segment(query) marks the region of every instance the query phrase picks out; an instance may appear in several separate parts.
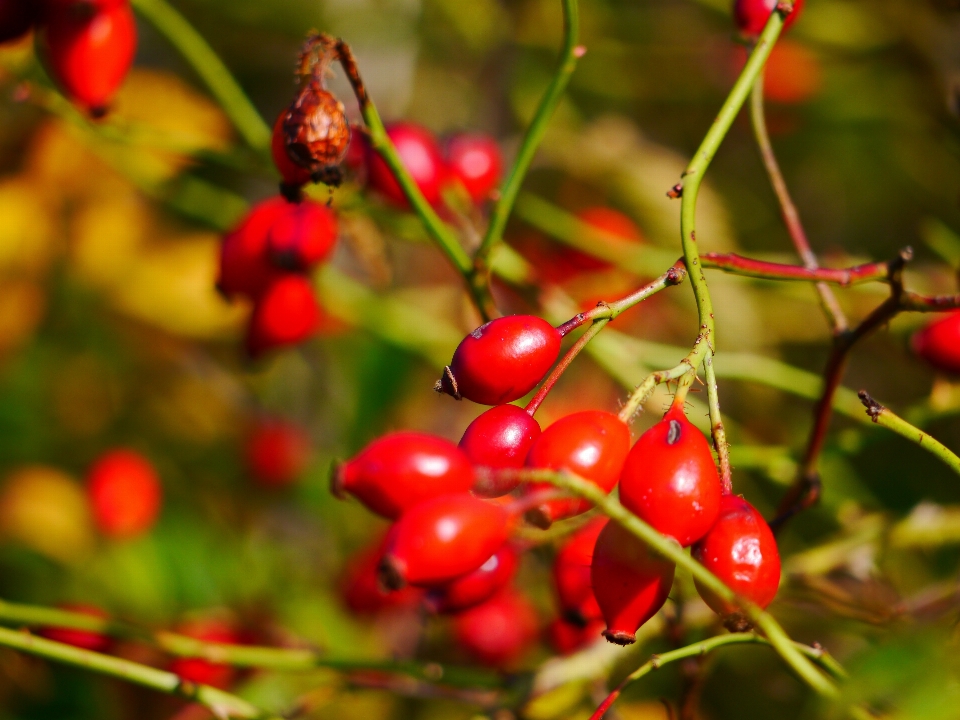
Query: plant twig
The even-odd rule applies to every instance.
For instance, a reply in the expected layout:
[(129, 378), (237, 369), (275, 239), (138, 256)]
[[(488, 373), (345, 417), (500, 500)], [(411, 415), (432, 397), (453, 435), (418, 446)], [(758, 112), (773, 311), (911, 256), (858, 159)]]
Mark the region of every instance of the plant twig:
[(712, 436), (715, 443), (715, 449), (718, 455), (720, 468), (721, 490), (724, 495), (732, 494), (732, 468), (729, 455), (729, 445), (726, 440), (726, 435), (721, 416), (719, 405), (719, 400), (716, 373), (714, 367), (714, 357), (712, 352), (708, 352), (704, 361), (704, 365), (710, 411)]
[[(887, 281), (891, 263), (885, 262), (868, 263), (843, 269), (814, 268), (764, 261), (748, 258), (735, 254), (705, 253), (701, 257), (703, 267), (709, 269), (719, 269), (737, 275), (761, 279), (807, 281), (815, 282), (819, 292), (822, 288), (833, 297), (828, 283), (846, 287), (867, 282)], [(847, 328), (844, 317), (843, 329)]]

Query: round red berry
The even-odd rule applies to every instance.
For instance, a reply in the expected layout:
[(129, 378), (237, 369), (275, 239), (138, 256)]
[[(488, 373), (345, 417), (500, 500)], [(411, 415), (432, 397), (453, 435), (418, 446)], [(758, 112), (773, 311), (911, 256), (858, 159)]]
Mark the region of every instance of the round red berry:
[(544, 319), (529, 315), (514, 315), (493, 320), (476, 329), (461, 341), (443, 375), (436, 385), (437, 390), (459, 399), (465, 398), (481, 404), (497, 405), (518, 399), (535, 387), (555, 362), (560, 352), (561, 334)]
[(334, 248), (338, 233), (338, 225), (335, 213), (327, 206), (305, 198), (297, 203), (289, 203), (272, 222), (267, 233), (267, 252), (273, 264), (286, 270), (307, 271), (328, 258)]
[[(113, 642), (109, 636), (93, 631), (54, 627), (46, 627), (40, 633), (48, 639), (80, 648), (97, 652), (105, 652)], [(95, 606), (84, 604), (62, 604), (60, 609), (91, 616), (97, 618), (104, 619), (108, 617), (105, 611)]]
[[(606, 492), (610, 492), (617, 483), (630, 448), (630, 432), (626, 425), (614, 414), (604, 411), (582, 411), (564, 417), (549, 426), (534, 443), (527, 456), (526, 467), (557, 470), (566, 469), (595, 484)], [(528, 520), (542, 527), (547, 527), (554, 521), (584, 512), (591, 506), (587, 501), (575, 498), (546, 501), (528, 514)], [(550, 490), (553, 485), (534, 482), (527, 486), (528, 493)]]
[(599, 619), (590, 621), (585, 624), (572, 621), (564, 617), (559, 617), (550, 622), (546, 630), (547, 640), (556, 653), (563, 655), (569, 655), (599, 640), (605, 627), (604, 622)]
[[(441, 204), (441, 188), (445, 178), (445, 166), (440, 148), (434, 135), (427, 129), (413, 123), (399, 122), (387, 126), (387, 134), (393, 143), (405, 168), (429, 203), (434, 206)], [(366, 156), (368, 185), (391, 202), (401, 207), (410, 207), (406, 197), (390, 169), (372, 147), (368, 144)]]
[(249, 321), (246, 340), (246, 347), (250, 357), (257, 357), (270, 350), (300, 343), (310, 337), (316, 330), (321, 319), (321, 310), (309, 281), (301, 275), (288, 274), (273, 282), (257, 300)]
[[(474, 465), (492, 468), (522, 468), (529, 449), (542, 432), (539, 424), (525, 409), (507, 404), (493, 407), (480, 415), (467, 427), (459, 443), (460, 448)], [(509, 493), (519, 484), (519, 480), (502, 481), (497, 480), (488, 482), (482, 481), (474, 488), (474, 492), (485, 497), (498, 497)]]
[[(763, 30), (770, 16), (776, 7), (779, 0), (735, 0), (733, 8), (734, 18), (737, 26), (742, 33), (749, 36), (758, 36)], [(804, 0), (794, 0), (794, 10), (787, 17), (784, 24), (784, 29), (790, 27), (798, 18), (803, 7)]]
[(395, 432), (374, 440), (353, 458), (335, 467), (331, 479), (331, 491), (340, 498), (348, 493), (354, 496), (371, 511), (386, 518), (395, 519), (408, 510), (427, 500), (443, 495), (466, 493), (473, 487), (474, 471), (467, 456), (448, 440), (428, 434), (416, 432)]
[(339, 586), (342, 599), (349, 610), (358, 615), (373, 615), (390, 609), (409, 608), (418, 605), (423, 596), (423, 590), (409, 586), (397, 591), (387, 591), (381, 585), (378, 579), (378, 570), (385, 548), (386, 537), (384, 536), (351, 557), (348, 561)]
[[(230, 665), (215, 663), (199, 658), (181, 657), (173, 660), (169, 665), (169, 671), (177, 675), (183, 680), (226, 690), (233, 682), (235, 671)], [(233, 624), (221, 619), (207, 618), (190, 621), (180, 625), (176, 629), (177, 634), (188, 636), (205, 642), (223, 644), (236, 644), (241, 640)]]
[(311, 447), (309, 435), (299, 426), (283, 420), (272, 419), (259, 422), (255, 425), (246, 442), (245, 457), (248, 469), (255, 480), (262, 485), (269, 487), (279, 487), (288, 485), (297, 480), (306, 467), (310, 457)]
[(593, 589), (607, 627), (603, 634), (610, 642), (623, 645), (631, 644), (636, 641), (635, 631), (657, 613), (665, 602), (673, 582), (675, 567), (673, 563), (654, 556), (644, 543), (614, 522), (608, 522), (598, 537), (594, 551), (591, 568)]
[(721, 490), (720, 479), (707, 440), (688, 420), (679, 406), (669, 410), (661, 421), (645, 432), (631, 450), (624, 465), (620, 480), (620, 501), (628, 509), (662, 533), (674, 537), (684, 548), (704, 536), (716, 520), (720, 505)]
[(258, 203), (243, 217), (236, 227), (226, 234), (221, 244), (219, 271), (217, 287), (220, 292), (229, 297), (238, 294), (256, 298), (272, 283), (284, 274), (280, 269), (271, 263), (267, 251), (271, 230), (277, 221), (296, 206), (278, 196)]
[(484, 602), (508, 584), (514, 578), (519, 562), (518, 551), (511, 544), (505, 544), (482, 565), (475, 570), (440, 587), (431, 589), (427, 594), (425, 600), (427, 607), (435, 613), (449, 613), (461, 611)]
[(595, 518), (571, 536), (558, 551), (552, 568), (554, 583), (561, 612), (564, 617), (582, 625), (587, 621), (601, 618), (600, 609), (593, 592), (591, 573), (592, 559), (597, 538), (607, 522), (605, 518)]
[(29, 32), (38, 18), (38, 4), (36, 0), (0, 0), (0, 44), (21, 38)]
[(480, 663), (494, 667), (510, 666), (520, 660), (536, 641), (538, 634), (538, 618), (536, 610), (527, 598), (515, 590), (507, 589), (486, 601), (458, 615), (454, 621), (454, 632), (458, 645)]
[(496, 141), (485, 135), (460, 134), (452, 137), (446, 146), (447, 167), (451, 178), (458, 180), (463, 186), (472, 200), (479, 204), (489, 199), (491, 193), (498, 185), (502, 171), (502, 157)]
[(144, 533), (152, 527), (158, 516), (161, 505), (162, 493), (160, 481), (151, 463), (137, 452), (125, 449), (115, 449), (104, 454), (91, 466), (87, 476), (87, 491), (96, 525), (103, 534), (115, 538), (130, 538)]
[(380, 578), (386, 588), (399, 589), (408, 584), (428, 587), (444, 584), (479, 568), (507, 542), (513, 525), (512, 518), (504, 505), (483, 500), (468, 494), (438, 496), (408, 509), (391, 529), (387, 542), (387, 549), (380, 566)]
[(935, 368), (942, 371), (953, 374), (960, 374), (960, 311), (954, 311), (932, 322), (913, 336), (912, 346), (915, 353)]
[[(781, 571), (781, 565), (776, 541), (767, 523), (756, 509), (743, 498), (727, 495), (722, 498), (719, 516), (707, 535), (692, 548), (693, 557), (739, 595), (749, 599), (762, 608), (767, 607), (777, 594)], [(738, 625), (742, 620), (737, 607), (725, 602), (695, 581), (698, 592), (711, 609)]]

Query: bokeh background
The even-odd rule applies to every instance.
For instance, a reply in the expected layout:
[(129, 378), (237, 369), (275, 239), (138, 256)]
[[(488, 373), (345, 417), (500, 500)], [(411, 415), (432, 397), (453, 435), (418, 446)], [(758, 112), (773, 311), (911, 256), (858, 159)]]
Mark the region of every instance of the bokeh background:
[[(37, 604), (90, 603), (147, 626), (170, 627), (196, 616), (227, 615), (256, 643), (307, 641), (338, 657), (403, 657), (469, 663), (448, 638), (446, 621), (409, 615), (358, 618), (347, 611), (339, 594), (345, 560), (383, 530), (359, 505), (330, 497), (328, 466), (388, 430), (409, 427), (454, 439), (483, 408), (433, 394), (431, 385), (461, 337), (477, 323), (459, 282), (414, 218), (365, 193), (355, 177), (332, 195), (343, 230), (335, 258), (315, 279), (327, 315), (318, 338), (253, 364), (242, 355), (242, 333), (249, 306), (224, 301), (214, 290), (219, 239), (252, 203), (276, 193), (276, 177), (264, 156), (245, 147), (194, 71), (154, 27), (140, 20), (138, 60), (106, 122), (92, 125), (55, 93), (27, 40), (0, 52), (0, 598)], [(953, 0), (809, 0), (804, 15), (773, 53), (767, 75), (768, 116), (774, 143), (815, 249), (832, 267), (891, 257), (906, 244), (915, 249), (907, 287), (929, 293), (955, 293), (960, 246), (960, 8)], [(725, 97), (743, 60), (725, 0), (584, 0), (582, 42), (588, 49), (554, 118), (506, 234), (511, 245), (540, 269), (539, 292), (498, 280), (496, 294), (505, 312), (541, 312), (555, 319), (662, 272), (679, 254), (679, 204), (666, 197)], [(960, 493), (956, 476), (922, 449), (870, 424), (854, 402), (836, 417), (822, 462), (825, 496), (780, 538), (786, 577), (773, 611), (796, 639), (826, 645), (854, 674), (847, 691), (900, 718), (949, 718), (960, 704), (955, 633), (960, 536)], [(172, 2), (221, 56), (269, 123), (293, 95), (293, 58), (311, 27), (338, 34), (352, 44), (375, 102), (386, 120), (409, 119), (444, 134), (471, 129), (497, 137), (508, 160), (553, 70), (562, 24), (557, 0), (176, 0)], [(813, 289), (710, 274), (717, 311), (721, 397), (730, 428), (737, 490), (769, 516), (794, 476), (830, 341)], [(541, 425), (577, 408), (613, 409), (646, 371), (675, 364), (695, 336), (696, 320), (688, 287), (663, 293), (615, 323), (570, 370), (541, 409)], [(791, 247), (744, 115), (719, 151), (700, 200), (701, 249), (742, 252), (792, 261)], [(162, 718), (182, 712), (180, 702), (0, 650), (0, 718)], [(863, 388), (955, 449), (960, 447), (960, 384), (925, 367), (909, 350), (909, 337), (927, 318), (904, 315), (856, 349), (844, 385)], [(249, 673), (237, 679), (236, 692), (275, 708), (310, 692), (316, 718), (493, 718), (492, 711), (457, 700), (408, 697), (330, 670), (299, 674)], [(561, 662), (541, 643), (512, 672), (548, 693), (532, 704), (516, 699), (507, 711), (532, 720), (587, 717), (607, 674), (622, 675), (672, 642), (657, 621), (635, 649), (603, 647)], [(733, 648), (707, 661), (698, 718), (800, 718), (824, 712), (766, 648)], [(97, 456), (116, 446), (134, 447), (155, 462), (165, 490), (161, 520), (148, 535), (122, 543), (98, 536), (85, 503), (83, 476)], [(628, 266), (558, 277), (549, 273), (567, 214), (597, 206), (615, 208), (633, 220), (642, 239)], [(295, 485), (277, 490), (256, 484), (244, 459), (251, 428), (262, 418), (286, 418), (309, 432), (312, 460)], [(673, 665), (633, 687), (615, 711), (625, 720), (667, 717), (659, 697), (679, 698), (685, 671)], [(548, 577), (550, 541), (525, 556), (520, 582), (548, 620), (555, 612)], [(884, 299), (883, 285), (840, 292), (844, 308), (856, 319)], [(694, 635), (711, 622), (684, 580)], [(668, 396), (658, 393), (633, 428), (637, 434), (656, 419)], [(121, 652), (160, 666), (165, 660), (133, 646)], [(692, 419), (705, 424), (704, 401), (694, 397)], [(340, 75), (331, 82), (357, 117)]]

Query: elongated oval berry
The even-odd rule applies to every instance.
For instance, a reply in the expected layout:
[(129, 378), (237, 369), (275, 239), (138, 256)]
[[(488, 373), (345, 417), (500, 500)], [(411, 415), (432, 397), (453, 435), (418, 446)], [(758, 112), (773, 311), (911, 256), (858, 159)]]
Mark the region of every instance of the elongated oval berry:
[[(105, 652), (110, 646), (113, 640), (108, 636), (94, 631), (55, 627), (46, 627), (41, 631), (41, 635), (51, 640), (96, 652)], [(101, 619), (108, 618), (107, 613), (99, 607), (86, 604), (65, 604), (60, 606), (60, 609), (82, 614)]]
[(315, 332), (321, 319), (321, 311), (309, 281), (301, 275), (289, 274), (273, 282), (257, 300), (250, 318), (246, 339), (246, 347), (250, 356), (255, 358), (270, 350), (296, 344), (305, 340)]
[[(756, 509), (743, 498), (727, 495), (722, 498), (719, 515), (716, 522), (704, 538), (692, 548), (693, 557), (739, 595), (747, 598), (762, 608), (767, 607), (777, 594), (781, 571), (781, 565), (776, 541), (767, 523)], [(733, 631), (740, 631), (750, 627), (737, 606), (727, 603), (702, 586), (695, 580), (697, 590), (708, 606), (724, 618), (727, 625)]]
[(506, 589), (483, 603), (461, 613), (454, 619), (454, 632), (458, 645), (479, 662), (492, 667), (503, 667), (516, 663), (535, 642), (538, 635), (538, 618), (536, 610), (527, 598), (516, 590)]
[(605, 518), (595, 518), (571, 536), (558, 551), (552, 567), (554, 583), (561, 612), (565, 618), (581, 625), (587, 622), (601, 617), (600, 609), (593, 592), (591, 573), (592, 560), (597, 538), (607, 522)]
[(308, 199), (304, 199), (297, 203), (289, 204), (272, 223), (267, 234), (267, 252), (274, 265), (288, 270), (299, 271), (307, 271), (329, 257), (335, 245), (338, 232), (337, 218), (334, 212), (327, 206)]
[[(479, 415), (466, 429), (459, 443), (460, 448), (474, 465), (492, 468), (522, 468), (529, 449), (542, 432), (539, 423), (525, 410), (514, 405), (507, 404), (496, 406)], [(474, 492), (483, 497), (498, 497), (507, 494), (517, 487), (519, 480), (503, 481), (481, 479), (474, 488)]]
[(159, 513), (162, 499), (161, 484), (153, 465), (139, 453), (126, 449), (115, 449), (104, 454), (91, 466), (87, 476), (87, 491), (96, 525), (103, 534), (115, 538), (129, 538), (143, 534), (153, 526)]
[(380, 579), (384, 586), (391, 589), (399, 589), (408, 584), (419, 586), (434, 586), (449, 582), (482, 566), (508, 540), (514, 520), (504, 505), (485, 501), (468, 494), (436, 496), (407, 510), (391, 529), (387, 543), (387, 549), (380, 566)]
[[(737, 26), (744, 35), (751, 36), (758, 36), (763, 30), (770, 16), (778, 4), (778, 0), (735, 0), (733, 7), (734, 18)], [(787, 17), (784, 24), (784, 29), (789, 28), (798, 18), (803, 7), (804, 0), (794, 0), (794, 9)]]
[(295, 482), (305, 469), (310, 457), (311, 445), (309, 436), (303, 428), (293, 423), (279, 419), (271, 419), (258, 422), (248, 436), (245, 449), (245, 460), (250, 473), (257, 482), (266, 487), (283, 487)]
[(495, 319), (476, 329), (461, 341), (443, 375), (434, 388), (457, 399), (465, 398), (481, 404), (496, 405), (510, 402), (523, 396), (539, 383), (558, 357), (562, 338), (559, 332), (547, 322), (539, 317), (527, 315), (516, 315)]
[(96, 117), (103, 115), (126, 76), (133, 61), (137, 42), (135, 18), (129, 4), (123, 3), (111, 7), (97, 8), (91, 13), (75, 13), (71, 7), (51, 8), (45, 13), (41, 43), (46, 64), (53, 78), (69, 98)]
[[(438, 206), (441, 202), (441, 188), (445, 178), (445, 165), (439, 145), (432, 132), (414, 123), (400, 122), (387, 125), (387, 134), (394, 145), (403, 165), (430, 205)], [(366, 143), (367, 178), (369, 186), (395, 205), (404, 208), (410, 207), (406, 197), (391, 170), (376, 152), (370, 143)]]
[(657, 613), (665, 602), (673, 582), (675, 566), (672, 562), (655, 557), (645, 544), (614, 522), (608, 522), (597, 538), (591, 568), (593, 590), (608, 628), (602, 634), (611, 642), (622, 645), (632, 644), (636, 640), (635, 631)]
[[(197, 684), (207, 685), (221, 689), (227, 689), (233, 682), (235, 675), (234, 668), (230, 665), (212, 662), (201, 658), (180, 657), (171, 661), (168, 669), (182, 679)], [(189, 621), (177, 627), (175, 632), (201, 641), (222, 644), (238, 644), (241, 638), (233, 624), (221, 618), (204, 618)]]
[(348, 493), (354, 496), (370, 510), (383, 517), (395, 519), (408, 510), (427, 500), (444, 495), (467, 493), (472, 488), (474, 481), (474, 471), (467, 456), (448, 440), (428, 434), (416, 432), (395, 432), (374, 440), (353, 458), (335, 467), (331, 479), (331, 492), (341, 498)]
[(255, 299), (273, 282), (282, 276), (283, 272), (271, 263), (267, 251), (271, 230), (277, 222), (292, 207), (296, 207), (282, 197), (277, 196), (257, 203), (224, 238), (221, 245), (217, 289), (228, 298), (238, 293)]
[(508, 543), (503, 546), (477, 569), (442, 586), (429, 590), (425, 599), (426, 606), (432, 611), (438, 613), (449, 613), (461, 611), (484, 602), (506, 586), (514, 578), (519, 562), (518, 551)]
[(27, 34), (37, 20), (38, 16), (38, 0), (0, 0), (0, 44), (21, 38)]
[[(582, 411), (564, 417), (549, 426), (534, 443), (527, 455), (526, 467), (558, 470), (566, 469), (595, 484), (606, 492), (610, 492), (617, 483), (630, 448), (630, 432), (626, 425), (614, 414), (603, 411)], [(527, 519), (538, 526), (547, 527), (554, 521), (579, 514), (589, 509), (589, 502), (577, 498), (550, 500), (528, 513)], [(527, 493), (549, 490), (554, 487), (546, 483), (529, 483)]]
[(960, 311), (954, 311), (932, 322), (915, 334), (912, 339), (912, 348), (917, 355), (938, 370), (953, 374), (960, 374)]
[(473, 202), (479, 204), (487, 200), (499, 182), (502, 171), (502, 158), (499, 147), (494, 139), (485, 135), (459, 134), (452, 137), (446, 145), (447, 166), (450, 176), (461, 182)]
[(383, 536), (353, 555), (348, 561), (339, 586), (342, 599), (349, 610), (358, 615), (373, 615), (392, 609), (411, 608), (419, 604), (425, 592), (421, 589), (408, 586), (398, 591), (387, 591), (381, 585), (378, 579), (378, 568), (384, 552), (387, 538)]
[(674, 537), (682, 546), (687, 547), (705, 535), (716, 520), (720, 505), (721, 489), (719, 476), (708, 444), (703, 434), (690, 423), (679, 406), (669, 410), (661, 421), (645, 432), (630, 451), (620, 478), (620, 501), (628, 509), (663, 534)]

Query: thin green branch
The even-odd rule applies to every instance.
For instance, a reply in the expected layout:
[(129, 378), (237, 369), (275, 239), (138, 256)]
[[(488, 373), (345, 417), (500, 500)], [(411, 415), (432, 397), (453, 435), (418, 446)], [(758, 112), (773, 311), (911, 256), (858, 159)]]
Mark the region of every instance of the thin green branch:
[(562, 0), (564, 20), (564, 36), (557, 69), (536, 111), (523, 139), (512, 167), (500, 190), (500, 196), (491, 214), (490, 222), (480, 247), (476, 254), (480, 272), (492, 247), (502, 239), (503, 233), (524, 179), (547, 128), (548, 123), (560, 101), (579, 59), (585, 51), (578, 43), (579, 31), (579, 10), (577, 0)]
[(722, 492), (726, 495), (732, 493), (732, 468), (729, 453), (729, 445), (726, 440), (726, 433), (722, 422), (719, 404), (719, 399), (716, 374), (714, 366), (714, 356), (712, 352), (708, 352), (704, 360), (704, 365), (708, 396), (708, 405), (710, 410), (711, 426), (711, 434), (714, 440), (720, 466), (720, 473)]
[(83, 668), (168, 694), (175, 695), (200, 703), (209, 708), (217, 717), (262, 720), (280, 720), (279, 716), (267, 712), (236, 696), (215, 688), (182, 680), (178, 675), (119, 658), (98, 653), (38, 637), (22, 631), (0, 628), (0, 645), (61, 663)]
[(960, 458), (948, 448), (927, 433), (917, 428), (882, 405), (872, 398), (866, 390), (861, 390), (858, 394), (865, 408), (868, 415), (874, 423), (893, 431), (932, 453), (943, 461), (955, 472), (960, 474)]
[(695, 370), (686, 357), (681, 363), (673, 368), (656, 371), (648, 375), (632, 392), (618, 414), (619, 419), (625, 423), (629, 423), (651, 396), (658, 385), (670, 381), (677, 380)]
[(180, 13), (163, 0), (130, 0), (133, 7), (159, 31), (180, 53), (206, 85), (247, 144), (258, 151), (266, 152), (269, 147), (271, 131), (230, 71), (205, 40)]

